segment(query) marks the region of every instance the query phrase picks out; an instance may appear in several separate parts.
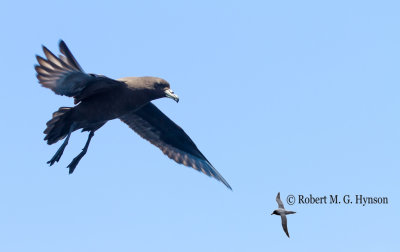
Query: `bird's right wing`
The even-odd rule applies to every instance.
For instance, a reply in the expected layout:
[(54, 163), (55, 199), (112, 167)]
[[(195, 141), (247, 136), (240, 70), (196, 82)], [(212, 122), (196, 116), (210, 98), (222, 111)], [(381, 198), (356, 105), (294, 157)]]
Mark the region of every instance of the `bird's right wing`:
[(285, 214), (281, 214), (282, 225), (283, 229), (289, 238), (290, 238), (287, 226), (287, 218)]
[(137, 111), (133, 111), (120, 117), (121, 120), (142, 137), (160, 149), (163, 153), (176, 162), (195, 169), (207, 175), (215, 178), (225, 184), (230, 190), (231, 188), (227, 182), (211, 164), (199, 150), (189, 136), (184, 132), (182, 128), (177, 125), (162, 112), (152, 103), (148, 103)]
[(276, 198), (277, 204), (278, 202), (278, 207), (284, 209), (284, 206), (280, 198), (280, 193), (279, 191)]
[(59, 49), (62, 54), (57, 57), (43, 45), (43, 50), (47, 59), (37, 55), (36, 57), (39, 64), (34, 66), (37, 73), (37, 77), (40, 83), (45, 87), (50, 89), (59, 95), (65, 95), (71, 97), (75, 97), (75, 101), (77, 102), (94, 94), (119, 85), (125, 85), (121, 82), (113, 80), (104, 76), (99, 76), (85, 73), (68, 48), (64, 41), (61, 40), (59, 44)]

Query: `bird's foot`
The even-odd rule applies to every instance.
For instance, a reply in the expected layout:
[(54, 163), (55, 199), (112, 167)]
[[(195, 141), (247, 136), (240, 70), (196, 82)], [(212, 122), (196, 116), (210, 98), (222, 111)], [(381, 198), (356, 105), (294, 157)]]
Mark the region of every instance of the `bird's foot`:
[(69, 174), (72, 174), (78, 164), (83, 156), (86, 154), (82, 152), (77, 156), (75, 157), (67, 167), (68, 169), (69, 167)]
[(46, 163), (51, 165), (49, 166), (52, 166), (54, 163), (59, 161), (62, 155), (65, 148), (64, 146), (61, 146), (54, 155), (51, 159), (52, 160), (50, 160)]

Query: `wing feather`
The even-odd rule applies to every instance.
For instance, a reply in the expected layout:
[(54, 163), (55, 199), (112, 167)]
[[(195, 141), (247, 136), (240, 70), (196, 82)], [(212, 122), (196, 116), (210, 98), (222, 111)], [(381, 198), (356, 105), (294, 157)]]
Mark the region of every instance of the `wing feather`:
[(64, 41), (61, 40), (59, 44), (60, 52), (66, 57), (62, 57), (60, 58), (64, 60), (63, 61), (74, 67), (75, 69), (83, 72), (83, 70), (77, 61), (72, 54), (67, 46)]
[(65, 68), (68, 69), (70, 68), (67, 65), (63, 64), (62, 63), (55, 55), (44, 46), (42, 46), (43, 51), (46, 57), (50, 63), (53, 63), (57, 67), (61, 69)]

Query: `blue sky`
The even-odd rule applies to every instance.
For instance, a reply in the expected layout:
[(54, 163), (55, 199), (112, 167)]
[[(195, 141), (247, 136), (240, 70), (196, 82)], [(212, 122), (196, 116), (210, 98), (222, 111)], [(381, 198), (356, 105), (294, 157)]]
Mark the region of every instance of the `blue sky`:
[[(1, 125), (0, 228), (0, 251), (266, 251), (270, 250), (331, 251), (398, 251), (399, 202), (400, 130), (399, 68), (400, 64), (399, 3), (394, 1), (202, 1), (197, 3), (185, 1), (78, 1), (34, 1), (22, 3), (6, 1), (0, 10), (2, 90), (0, 94)], [(166, 79), (181, 99), (179, 105), (165, 98), (154, 103), (185, 130), (233, 188), (233, 193), (220, 183), (184, 166), (176, 164), (118, 120), (112, 121), (96, 132), (88, 153), (71, 176), (65, 168), (84, 145), (88, 134), (74, 133), (60, 162), (49, 168), (47, 163), (61, 143), (49, 146), (43, 141), (45, 124), (58, 107), (74, 105), (71, 99), (55, 95), (37, 83), (33, 66), (43, 44), (56, 52), (59, 39), (64, 39), (83, 68), (87, 71), (115, 78), (126, 76), (158, 76)], [(280, 190), (283, 200), (290, 194), (316, 195), (343, 194), (389, 197), (389, 205), (301, 205), (285, 206), (298, 213), (288, 217), (290, 240), (283, 234), (279, 217), (269, 215), (276, 207), (275, 196)]]

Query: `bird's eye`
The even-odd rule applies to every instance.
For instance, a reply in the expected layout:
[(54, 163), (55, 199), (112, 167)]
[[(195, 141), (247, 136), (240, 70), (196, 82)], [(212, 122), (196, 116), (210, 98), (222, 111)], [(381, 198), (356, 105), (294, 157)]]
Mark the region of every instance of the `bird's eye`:
[(155, 88), (159, 89), (163, 88), (164, 85), (161, 83), (155, 83)]

